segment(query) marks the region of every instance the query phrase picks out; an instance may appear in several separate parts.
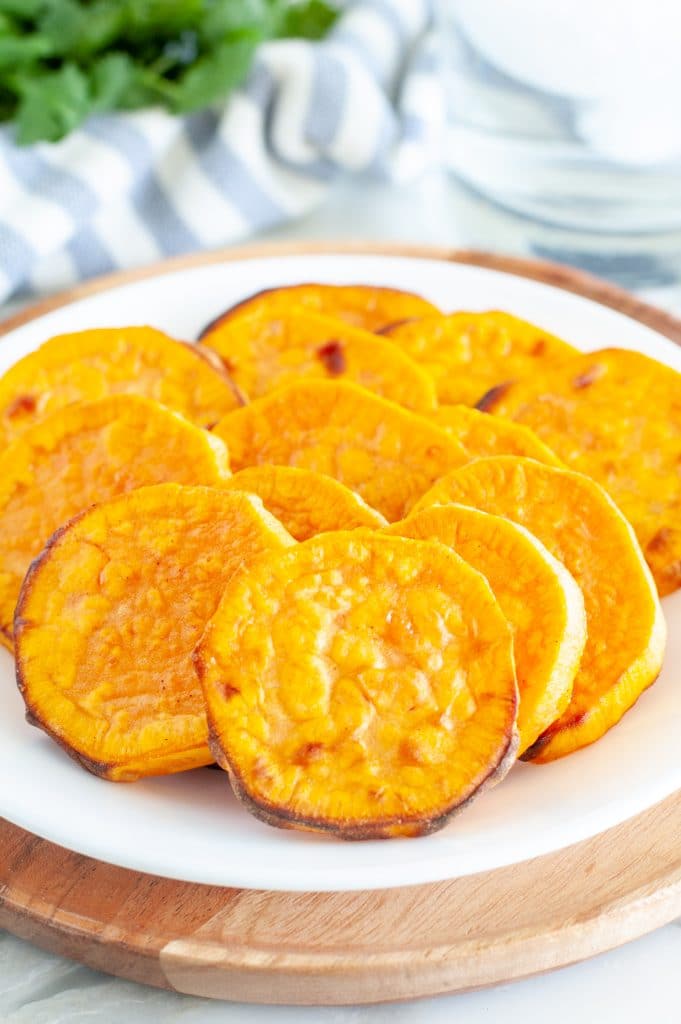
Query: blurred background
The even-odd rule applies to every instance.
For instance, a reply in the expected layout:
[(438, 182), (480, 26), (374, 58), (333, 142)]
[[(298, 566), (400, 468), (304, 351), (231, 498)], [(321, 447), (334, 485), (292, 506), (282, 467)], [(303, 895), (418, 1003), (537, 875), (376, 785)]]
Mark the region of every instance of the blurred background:
[(15, 304), (91, 276), (177, 254), (254, 238), (390, 238), (515, 253), (571, 263), (674, 306), (681, 268), (681, 9), (675, 0), (556, 0), (551, 4), (528, 0), (0, 0), (0, 299)]

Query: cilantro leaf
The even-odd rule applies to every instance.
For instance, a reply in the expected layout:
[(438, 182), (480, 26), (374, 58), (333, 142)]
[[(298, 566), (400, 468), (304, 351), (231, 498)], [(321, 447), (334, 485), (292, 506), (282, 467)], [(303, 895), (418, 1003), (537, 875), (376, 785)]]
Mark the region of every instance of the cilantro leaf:
[(13, 121), (17, 142), (58, 141), (92, 113), (137, 108), (158, 102), (177, 114), (192, 111), (225, 98), (246, 76), (257, 44), (267, 39), (288, 36), (316, 39), (324, 35), (337, 17), (339, 0), (0, 0), (0, 121)]

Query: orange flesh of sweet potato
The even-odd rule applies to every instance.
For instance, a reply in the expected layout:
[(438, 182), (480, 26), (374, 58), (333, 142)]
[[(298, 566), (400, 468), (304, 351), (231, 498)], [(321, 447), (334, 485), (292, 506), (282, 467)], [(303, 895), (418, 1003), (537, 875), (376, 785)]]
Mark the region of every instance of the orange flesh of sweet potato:
[(600, 485), (579, 473), (540, 464), (533, 460), (511, 456), (498, 456), (476, 460), (443, 478), (418, 502), (417, 509), (450, 502), (469, 505), (523, 524), (564, 564), (582, 590), (586, 607), (588, 636), (570, 703), (561, 717), (544, 732), (524, 756), (542, 762), (553, 760), (595, 741), (620, 720), (645, 688), (654, 682), (661, 668), (666, 635), (663, 613), (652, 580), (631, 527)]
[(277, 317), (266, 313), (230, 318), (212, 332), (202, 343), (219, 354), (227, 370), (241, 392), (251, 399), (258, 398), (280, 386), (296, 382), (302, 377), (336, 378), (349, 380), (417, 412), (427, 412), (436, 408), (435, 386), (428, 374), (391, 342), (367, 331), (352, 327), (340, 320), (301, 309), (294, 309)]
[(435, 382), (439, 401), (443, 404), (460, 404), (474, 405), (489, 388), (511, 379), (533, 373), (535, 368), (548, 360), (556, 360), (574, 354), (576, 349), (535, 325), (499, 311), (481, 312), (459, 312), (448, 315), (433, 316), (389, 327), (382, 332), (397, 344), (431, 375)]
[(547, 366), (526, 381), (520, 381), (490, 397), (489, 405), (492, 412), (531, 427), (569, 466), (594, 478), (608, 491), (633, 526), (662, 596), (681, 586), (681, 374), (640, 353), (614, 349), (576, 356), (557, 367)]
[(330, 831), (344, 838), (361, 839), (424, 834), (439, 828), (483, 786), (507, 771), (514, 756), (517, 697), (510, 630), (485, 580), (443, 545), (359, 531), (325, 534), (282, 553), (264, 556), (230, 584), (198, 647), (196, 661), (207, 702), (212, 752), (229, 774), (237, 794), (255, 814), (274, 825)]
[(460, 505), (427, 507), (388, 528), (387, 533), (419, 539), (437, 540), (452, 548), (466, 561), (485, 576), (514, 633), (514, 653), (520, 700), (518, 716), (519, 754), (528, 749), (568, 706), (587, 635), (584, 601), (579, 587), (561, 563), (525, 528), (505, 518)]
[(201, 334), (201, 340), (205, 343), (215, 331), (220, 331), (229, 320), (256, 313), (268, 317), (277, 318), (298, 308), (336, 318), (356, 327), (371, 331), (379, 330), (388, 324), (411, 317), (422, 317), (440, 312), (433, 304), (416, 294), (393, 288), (368, 285), (334, 285), (314, 283), (308, 283), (262, 290), (230, 308), (206, 326)]
[(54, 536), (29, 573), (22, 589), (15, 622), (18, 680), (30, 721), (44, 729), (88, 770), (115, 781), (129, 781), (148, 775), (171, 773), (211, 763), (203, 699), (192, 661), (192, 652), (230, 577), (259, 553), (295, 543), (254, 496), (208, 488), (165, 484), (136, 490), (80, 514)]
[(233, 470), (268, 463), (301, 467), (332, 476), (356, 492), (390, 521), (402, 518), (416, 499), (439, 477), (450, 469), (467, 461), (467, 455), (459, 443), (427, 420), (348, 382), (308, 381), (282, 388), (226, 416), (213, 431), (227, 443)]
[(496, 417), (465, 405), (443, 405), (430, 414), (430, 418), (442, 429), (453, 436), (464, 446), (471, 458), (499, 454), (510, 454), (529, 457), (550, 465), (564, 465), (556, 454), (529, 429), (519, 424)]
[(229, 476), (227, 448), (214, 436), (151, 400), (129, 395), (119, 395), (91, 403), (79, 403), (60, 410), (28, 429), (0, 454), (0, 641), (11, 649), (13, 612), (25, 572), (55, 529), (89, 505), (140, 486), (168, 481), (220, 486)]
[(158, 401), (179, 412), (198, 425), (210, 427), (223, 415), (240, 404), (226, 373), (196, 347), (181, 343), (150, 327), (127, 327), (91, 330), (54, 337), (11, 367), (0, 380), (0, 442), (8, 442), (38, 420), (62, 407), (78, 401), (90, 401), (121, 393), (139, 394)]
[(338, 530), (351, 530), (359, 527), (382, 528), (387, 522), (381, 514), (367, 505), (360, 496), (329, 476), (308, 470), (285, 466), (263, 465), (244, 469), (232, 476), (227, 485), (231, 489), (243, 490), (258, 495), (265, 506), (284, 526), (297, 541), (304, 541), (320, 533)]

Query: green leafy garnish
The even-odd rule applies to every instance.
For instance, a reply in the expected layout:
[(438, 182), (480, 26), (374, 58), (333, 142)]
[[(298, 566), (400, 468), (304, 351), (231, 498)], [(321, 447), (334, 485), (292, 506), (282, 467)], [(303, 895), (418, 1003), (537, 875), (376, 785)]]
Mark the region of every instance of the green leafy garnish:
[(284, 37), (322, 38), (336, 19), (340, 0), (0, 0), (0, 121), (13, 122), (18, 143), (56, 142), (80, 125), (91, 114), (161, 104), (173, 112), (188, 113), (225, 98), (246, 76), (256, 47), (265, 40)]

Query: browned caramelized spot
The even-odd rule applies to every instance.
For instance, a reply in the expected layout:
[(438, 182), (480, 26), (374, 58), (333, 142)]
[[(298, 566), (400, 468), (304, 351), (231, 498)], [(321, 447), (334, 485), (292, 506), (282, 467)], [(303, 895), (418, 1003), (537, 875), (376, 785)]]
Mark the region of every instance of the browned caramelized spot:
[(671, 583), (675, 589), (681, 586), (681, 560), (676, 560), (665, 566), (662, 571), (665, 579)]
[(647, 544), (647, 550), (651, 552), (660, 551), (664, 551), (672, 538), (672, 530), (666, 526), (659, 529)]
[(583, 389), (594, 383), (603, 373), (603, 367), (597, 363), (590, 367), (583, 373), (574, 378), (571, 385), (577, 390)]
[(300, 747), (296, 753), (295, 762), (297, 765), (304, 766), (317, 759), (322, 755), (323, 749), (323, 744), (316, 742), (309, 742)]
[(333, 339), (318, 348), (316, 354), (330, 375), (335, 376), (342, 374), (346, 368), (346, 360), (342, 345), (338, 340)]
[(242, 692), (227, 682), (223, 687), (223, 694), (226, 699), (230, 699), (240, 694)]
[(490, 388), (478, 401), (475, 407), (480, 411), (486, 412), (493, 408), (497, 401), (505, 394), (512, 382), (508, 381)]
[(389, 334), (394, 330), (407, 324), (415, 322), (419, 318), (415, 317), (410, 317), (391, 322), (381, 327), (376, 333), (381, 334)]
[[(553, 724), (528, 748), (521, 754), (519, 759), (525, 761), (530, 761), (539, 755), (554, 737), (556, 730)], [(591, 709), (587, 708), (570, 716), (559, 719), (561, 732), (582, 726), (589, 716)]]
[(37, 402), (35, 397), (29, 394), (25, 394), (17, 397), (9, 406), (6, 413), (7, 417), (11, 419), (21, 415), (30, 414), (36, 411)]
[(547, 344), (545, 339), (541, 338), (536, 342), (531, 351), (532, 356), (538, 357), (543, 355), (546, 349)]

